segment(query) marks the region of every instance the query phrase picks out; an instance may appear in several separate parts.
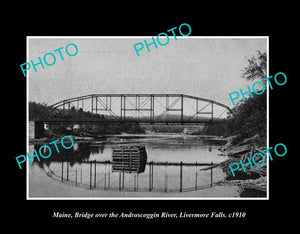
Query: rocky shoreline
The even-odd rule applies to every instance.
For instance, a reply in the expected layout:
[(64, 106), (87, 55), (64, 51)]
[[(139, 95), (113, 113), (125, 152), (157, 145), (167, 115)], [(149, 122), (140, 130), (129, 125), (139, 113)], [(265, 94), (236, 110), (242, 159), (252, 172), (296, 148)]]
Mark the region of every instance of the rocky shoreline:
[[(237, 136), (232, 136), (225, 138), (228, 142), (222, 147), (218, 149), (224, 154), (222, 155), (228, 155), (229, 159), (213, 167), (221, 167), (227, 175), (226, 179), (220, 184), (229, 185), (235, 185), (241, 187), (241, 196), (246, 197), (251, 197), (255, 196), (262, 197), (267, 197), (267, 168), (266, 163), (261, 166), (255, 166), (254, 164), (252, 169), (249, 165), (245, 166), (246, 172), (241, 167), (235, 172), (235, 176), (233, 176), (229, 168), (229, 165), (234, 162), (240, 162), (241, 159), (243, 163), (248, 163), (247, 157), (251, 158), (255, 152), (259, 152), (265, 154), (263, 151), (266, 147), (261, 144), (260, 138), (256, 135), (252, 137), (244, 139), (244, 140), (238, 143), (234, 143)], [(260, 161), (256, 162), (259, 164)]]

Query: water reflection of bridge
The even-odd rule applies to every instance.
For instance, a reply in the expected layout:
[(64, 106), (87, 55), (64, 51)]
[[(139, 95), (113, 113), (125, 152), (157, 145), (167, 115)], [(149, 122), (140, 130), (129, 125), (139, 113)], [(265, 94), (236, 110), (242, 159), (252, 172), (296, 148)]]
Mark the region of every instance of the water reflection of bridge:
[[(173, 192), (185, 192), (209, 188), (222, 181), (214, 181), (213, 171), (217, 169), (212, 167), (208, 170), (204, 171), (198, 170), (202, 167), (215, 165), (212, 163), (207, 163), (161, 162), (155, 162), (151, 161), (146, 163), (146, 169), (145, 173), (127, 173), (121, 171), (116, 173), (112, 172), (112, 163), (110, 160), (102, 161), (92, 160), (94, 161), (83, 161), (72, 165), (72, 167), (68, 161), (57, 162), (53, 170), (50, 164), (40, 164), (45, 173), (52, 178), (71, 185), (93, 189), (134, 191)], [(194, 169), (194, 173), (190, 172)]]
[[(160, 192), (181, 192), (198, 190), (211, 187), (223, 180), (222, 174), (219, 168), (210, 168), (215, 163), (207, 162), (161, 161), (150, 161), (146, 162), (145, 172), (141, 173), (121, 171), (115, 172), (112, 169), (112, 161), (108, 159), (91, 159), (90, 155), (104, 151), (104, 144), (100, 144), (96, 147), (90, 147), (91, 144), (85, 143), (80, 143), (80, 147), (75, 143), (73, 149), (61, 149), (60, 154), (53, 149), (53, 155), (48, 159), (40, 158), (40, 161), (34, 161), (34, 164), (46, 172), (49, 177), (65, 184), (90, 189), (119, 191)], [(39, 148), (39, 145), (34, 145), (35, 150)], [(200, 170), (207, 167), (209, 168), (208, 170)]]

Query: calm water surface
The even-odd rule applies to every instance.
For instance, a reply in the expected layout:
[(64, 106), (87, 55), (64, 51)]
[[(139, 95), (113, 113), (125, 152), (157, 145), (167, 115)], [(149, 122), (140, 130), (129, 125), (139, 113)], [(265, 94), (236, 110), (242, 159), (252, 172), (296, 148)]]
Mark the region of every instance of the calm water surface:
[[(145, 144), (147, 155), (147, 162), (161, 162), (208, 163), (220, 163), (228, 158), (220, 155), (221, 153), (218, 149), (220, 146), (218, 142), (200, 138), (196, 136), (188, 136), (177, 134), (134, 135), (127, 134), (110, 136), (106, 141), (101, 141), (90, 143), (75, 143), (72, 149), (66, 150), (59, 146), (60, 153), (57, 153), (53, 145), (52, 156), (47, 159), (43, 159), (39, 162), (35, 161), (31, 167), (48, 168), (44, 171), (50, 172), (60, 180), (62, 176), (64, 181), (76, 181), (76, 184), (91, 185), (101, 189), (116, 189), (120, 188), (120, 177), (119, 173), (112, 173), (110, 165), (98, 164), (91, 169), (90, 164), (85, 162), (97, 160), (102, 161), (111, 160), (112, 152), (112, 147), (120, 144), (124, 145), (129, 144)], [(182, 181), (184, 189), (188, 189), (195, 188), (210, 184), (212, 176), (214, 182), (219, 181), (224, 179), (226, 175), (221, 170), (217, 168), (213, 170), (213, 175), (210, 170), (206, 171), (200, 171), (201, 167), (184, 166), (182, 171), (183, 175)], [(178, 166), (155, 166), (153, 169), (153, 191), (177, 191), (179, 187), (180, 172)], [(135, 174), (126, 174), (124, 177), (124, 189), (132, 189), (138, 187), (139, 191), (143, 189), (149, 189), (149, 178), (150, 174), (149, 165), (147, 165), (144, 173), (138, 174), (138, 186), (137, 184)], [(33, 156), (33, 149), (39, 150), (40, 145), (30, 145), (29, 151)]]

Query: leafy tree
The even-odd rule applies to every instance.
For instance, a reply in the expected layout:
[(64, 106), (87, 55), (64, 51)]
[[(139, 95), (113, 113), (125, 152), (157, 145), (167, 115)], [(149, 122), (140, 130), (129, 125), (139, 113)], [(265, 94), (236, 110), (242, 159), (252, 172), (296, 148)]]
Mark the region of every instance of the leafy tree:
[[(205, 129), (207, 133), (219, 134), (227, 136), (232, 135), (239, 135), (235, 143), (238, 143), (242, 141), (247, 138), (253, 138), (255, 135), (259, 145), (264, 145), (265, 147), (266, 141), (266, 91), (262, 95), (253, 95), (253, 97), (249, 97), (246, 101), (240, 100), (234, 108), (233, 108), (231, 113), (222, 126), (213, 126), (213, 124)], [(247, 58), (248, 64), (242, 71), (243, 71), (242, 77), (250, 81), (256, 79), (262, 79), (267, 77), (266, 67), (267, 63), (267, 56), (265, 52), (264, 53), (257, 51), (256, 55), (252, 56), (249, 60)]]
[(247, 59), (248, 63), (248, 66), (244, 69), (242, 77), (245, 78), (250, 81), (256, 79), (256, 78), (260, 78), (262, 79), (266, 77), (267, 77), (267, 56), (266, 52), (263, 52), (257, 51), (257, 54)]
[[(263, 145), (265, 145), (266, 141), (266, 92), (262, 93), (264, 94), (258, 95), (254, 94), (254, 98), (250, 97), (245, 101), (240, 101), (237, 106), (232, 109), (232, 114), (228, 120), (228, 127), (229, 131), (233, 134), (239, 134), (241, 140), (252, 137), (257, 135)], [(263, 53), (257, 50), (257, 54), (248, 59), (248, 65), (244, 68), (242, 77), (248, 80), (261, 79), (267, 77), (267, 56), (265, 52)]]
[(250, 138), (257, 135), (259, 140), (262, 145), (265, 145), (266, 139), (266, 93), (260, 95), (256, 95), (252, 98), (247, 99), (246, 101), (240, 102), (237, 106), (232, 109), (232, 113), (230, 117), (226, 120), (227, 132), (230, 135), (240, 135), (239, 140), (241, 141), (246, 138)]
[(50, 111), (50, 107), (45, 103), (40, 104), (40, 103), (33, 102), (29, 102), (29, 120), (31, 120), (35, 121), (39, 120), (44, 116), (50, 117), (52, 116), (52, 112)]

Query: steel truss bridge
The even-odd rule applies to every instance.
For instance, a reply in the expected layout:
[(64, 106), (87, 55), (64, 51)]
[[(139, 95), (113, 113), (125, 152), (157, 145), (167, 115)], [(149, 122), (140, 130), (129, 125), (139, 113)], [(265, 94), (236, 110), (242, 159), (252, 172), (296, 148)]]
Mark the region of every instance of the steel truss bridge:
[[(222, 122), (224, 119), (224, 114), (231, 111), (229, 107), (221, 103), (208, 99), (182, 94), (91, 94), (63, 100), (52, 105), (53, 110), (62, 113), (63, 117), (58, 122), (70, 121), (83, 122), (95, 121), (99, 122), (120, 123), (159, 124), (192, 124), (211, 123)], [(90, 119), (71, 120), (64, 117), (74, 110), (78, 112), (83, 111), (93, 114), (99, 114), (101, 118), (96, 120)]]

